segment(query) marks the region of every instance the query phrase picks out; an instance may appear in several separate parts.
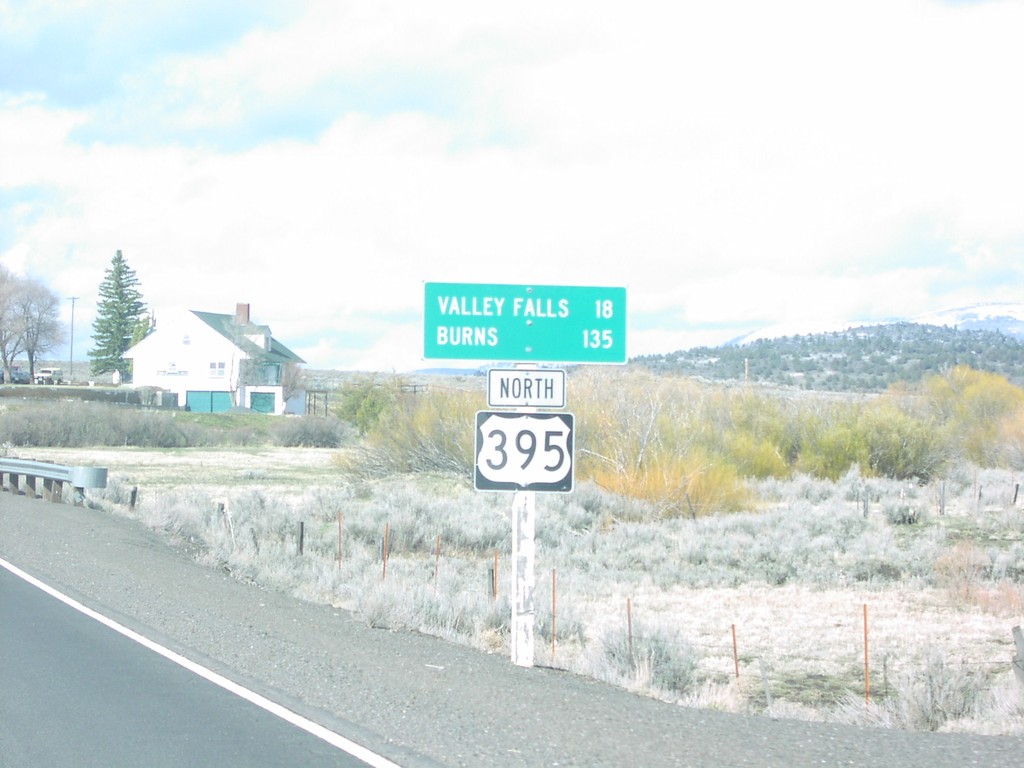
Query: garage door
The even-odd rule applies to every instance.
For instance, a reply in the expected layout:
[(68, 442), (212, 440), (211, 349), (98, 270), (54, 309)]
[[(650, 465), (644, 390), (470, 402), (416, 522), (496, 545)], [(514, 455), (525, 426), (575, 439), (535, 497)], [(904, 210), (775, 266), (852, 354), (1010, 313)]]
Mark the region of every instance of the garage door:
[(252, 392), (250, 402), (252, 411), (271, 414), (275, 413), (276, 399), (275, 393), (257, 392)]
[(186, 396), (186, 406), (190, 411), (204, 413), (219, 413), (228, 411), (233, 405), (232, 397), (230, 392), (214, 391), (187, 391)]

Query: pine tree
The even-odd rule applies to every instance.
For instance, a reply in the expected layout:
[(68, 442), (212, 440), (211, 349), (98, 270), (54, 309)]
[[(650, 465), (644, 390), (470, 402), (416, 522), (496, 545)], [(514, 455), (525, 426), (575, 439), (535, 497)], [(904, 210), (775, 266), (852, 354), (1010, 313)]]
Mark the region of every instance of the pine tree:
[(93, 325), (94, 348), (89, 352), (92, 374), (97, 375), (119, 371), (125, 381), (130, 380), (130, 363), (124, 359), (123, 354), (130, 347), (137, 328), (144, 320), (145, 305), (138, 287), (139, 281), (134, 271), (127, 264), (119, 249), (112, 260), (98, 289), (100, 299)]

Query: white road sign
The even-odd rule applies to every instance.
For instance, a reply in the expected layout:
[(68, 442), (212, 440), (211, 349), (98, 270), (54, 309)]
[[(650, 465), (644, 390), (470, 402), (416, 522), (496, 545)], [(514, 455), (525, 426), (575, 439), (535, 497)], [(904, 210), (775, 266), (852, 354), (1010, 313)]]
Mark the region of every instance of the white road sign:
[(567, 413), (540, 413), (530, 414), (480, 411), (476, 415), (476, 452), (475, 489), (490, 491), (534, 491), (567, 492), (573, 489), (574, 463), (574, 415)]
[(566, 374), (564, 370), (552, 369), (504, 369), (495, 368), (488, 370), (487, 393), (488, 407), (512, 407), (564, 408), (566, 403)]

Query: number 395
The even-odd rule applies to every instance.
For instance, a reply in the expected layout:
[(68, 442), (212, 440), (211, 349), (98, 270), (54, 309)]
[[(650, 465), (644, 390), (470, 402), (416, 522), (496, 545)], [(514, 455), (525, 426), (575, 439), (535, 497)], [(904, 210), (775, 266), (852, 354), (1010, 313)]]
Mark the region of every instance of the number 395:
[[(558, 472), (562, 467), (566, 458), (566, 452), (559, 440), (564, 440), (564, 433), (560, 430), (546, 430), (544, 434), (543, 453), (551, 458), (542, 468), (548, 472)], [(526, 469), (536, 457), (538, 446), (538, 435), (530, 429), (523, 429), (516, 433), (514, 440), (515, 451), (519, 457), (526, 457), (519, 465), (519, 469)], [(493, 447), (494, 456), (485, 460), (492, 470), (501, 470), (505, 468), (509, 459), (507, 442), (508, 436), (503, 430), (492, 430), (487, 437), (496, 441)]]

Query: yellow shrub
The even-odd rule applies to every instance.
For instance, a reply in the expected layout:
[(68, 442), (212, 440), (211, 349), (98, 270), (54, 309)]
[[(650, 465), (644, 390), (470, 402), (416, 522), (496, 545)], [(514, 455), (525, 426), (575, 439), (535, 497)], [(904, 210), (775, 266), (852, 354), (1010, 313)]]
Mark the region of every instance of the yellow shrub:
[(683, 456), (659, 452), (650, 454), (642, 465), (628, 468), (615, 467), (606, 463), (592, 464), (582, 471), (587, 478), (610, 491), (647, 502), (664, 517), (693, 516), (740, 510), (749, 504), (749, 496), (741, 479), (732, 467), (722, 462), (716, 462), (700, 451), (693, 451)]
[(788, 464), (781, 454), (778, 447), (767, 439), (758, 437), (748, 432), (738, 432), (723, 436), (728, 457), (735, 465), (738, 472), (745, 476), (762, 479), (772, 477), (784, 478), (790, 475), (791, 471)]
[(1005, 423), (1014, 419), (1024, 408), (1024, 391), (1010, 383), (1005, 377), (992, 373), (976, 371), (967, 366), (958, 366), (941, 376), (929, 377), (923, 387), (927, 401), (936, 419), (949, 427), (949, 434), (959, 435), (958, 446), (965, 458), (984, 466), (993, 466), (998, 463), (1002, 449), (1000, 438)]

